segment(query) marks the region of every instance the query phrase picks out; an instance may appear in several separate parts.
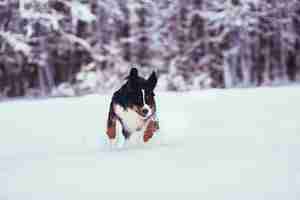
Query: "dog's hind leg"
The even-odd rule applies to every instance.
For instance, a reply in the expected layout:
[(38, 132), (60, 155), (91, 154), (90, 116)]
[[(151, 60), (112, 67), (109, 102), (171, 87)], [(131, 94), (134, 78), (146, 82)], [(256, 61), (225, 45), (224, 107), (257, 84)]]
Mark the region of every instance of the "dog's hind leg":
[(107, 122), (107, 129), (106, 133), (111, 143), (113, 144), (116, 139), (116, 126), (117, 118), (114, 111), (113, 104), (112, 102), (110, 105), (110, 106)]

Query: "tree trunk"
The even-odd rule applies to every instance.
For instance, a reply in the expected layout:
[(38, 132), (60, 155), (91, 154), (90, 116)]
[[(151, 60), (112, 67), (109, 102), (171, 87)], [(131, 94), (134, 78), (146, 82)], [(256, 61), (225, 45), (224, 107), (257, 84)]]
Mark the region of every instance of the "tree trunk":
[(265, 60), (265, 69), (263, 73), (263, 80), (264, 84), (269, 84), (271, 81), (271, 77), (270, 79), (271, 73), (271, 47), (269, 43), (271, 39), (272, 38), (268, 38), (266, 39), (267, 43), (265, 49), (265, 56), (264, 54)]
[(242, 34), (240, 43), (243, 44), (240, 48), (241, 54), (241, 67), (243, 78), (242, 83), (244, 87), (249, 86), (251, 83), (251, 73), (252, 67), (251, 58), (251, 40), (250, 36), (249, 38), (249, 33), (246, 31), (241, 31), (240, 34)]
[(41, 93), (42, 96), (46, 96), (47, 92), (46, 79), (44, 73), (44, 68), (40, 66), (39, 65), (38, 70), (39, 82), (39, 86)]

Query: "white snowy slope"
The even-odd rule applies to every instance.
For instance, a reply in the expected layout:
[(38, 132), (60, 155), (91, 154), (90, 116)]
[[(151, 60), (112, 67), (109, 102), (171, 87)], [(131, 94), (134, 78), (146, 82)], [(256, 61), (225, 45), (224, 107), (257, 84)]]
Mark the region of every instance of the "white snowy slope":
[(300, 198), (300, 87), (284, 87), (282, 88), (273, 88), (234, 90), (213, 90), (201, 92), (179, 93), (158, 93), (159, 114), (162, 130), (154, 139), (151, 144), (145, 145), (134, 144), (126, 149), (118, 148), (114, 150), (108, 149), (104, 133), (110, 97), (96, 95), (78, 98), (57, 99), (34, 101), (17, 101), (0, 104), (0, 200), (65, 200), (150, 199), (157, 199), (248, 200), (296, 200)]

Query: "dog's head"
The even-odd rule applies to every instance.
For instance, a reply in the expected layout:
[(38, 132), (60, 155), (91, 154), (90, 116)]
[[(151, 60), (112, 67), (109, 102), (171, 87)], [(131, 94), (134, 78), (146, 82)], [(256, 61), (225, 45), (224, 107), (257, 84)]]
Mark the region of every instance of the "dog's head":
[(155, 109), (154, 90), (155, 89), (157, 82), (157, 77), (155, 72), (151, 72), (153, 73), (146, 79), (143, 78), (138, 75), (138, 71), (136, 68), (132, 68), (128, 77), (127, 76), (128, 81), (126, 85), (126, 103), (128, 107), (136, 112), (141, 116), (145, 118), (147, 118), (152, 115), (154, 114), (156, 107)]

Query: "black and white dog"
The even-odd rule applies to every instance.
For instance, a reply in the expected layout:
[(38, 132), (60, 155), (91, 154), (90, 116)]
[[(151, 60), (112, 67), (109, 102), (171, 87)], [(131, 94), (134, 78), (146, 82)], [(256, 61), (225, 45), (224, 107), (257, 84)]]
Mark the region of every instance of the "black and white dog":
[(124, 137), (127, 141), (134, 132), (140, 131), (144, 131), (143, 137), (143, 141), (146, 143), (153, 136), (154, 132), (158, 130), (159, 126), (158, 121), (156, 117), (156, 107), (154, 89), (157, 83), (157, 77), (154, 71), (147, 80), (138, 75), (138, 71), (136, 68), (132, 68), (125, 84), (117, 91), (113, 95), (109, 111), (107, 125), (107, 129), (106, 133), (112, 143), (116, 137), (116, 124), (118, 120), (122, 127), (122, 133)]

